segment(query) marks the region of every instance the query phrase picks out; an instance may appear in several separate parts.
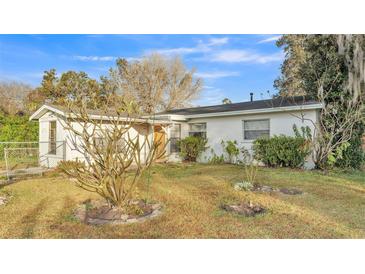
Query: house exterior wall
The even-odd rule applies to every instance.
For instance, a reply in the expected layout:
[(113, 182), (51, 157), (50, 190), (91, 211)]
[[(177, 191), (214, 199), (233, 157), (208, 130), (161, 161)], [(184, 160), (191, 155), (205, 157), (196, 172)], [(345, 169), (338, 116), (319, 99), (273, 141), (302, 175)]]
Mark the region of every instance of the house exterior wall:
[[(317, 121), (317, 110), (302, 110), (304, 111), (288, 112), (265, 113), (259, 114), (251, 114), (219, 117), (199, 118), (189, 119), (189, 121), (182, 124), (182, 138), (183, 138), (189, 135), (189, 123), (206, 123), (207, 136), (209, 148), (202, 154), (199, 160), (201, 162), (208, 162), (211, 157), (215, 154), (220, 155), (224, 152), (221, 143), (222, 140), (226, 141), (230, 140), (232, 141), (236, 140), (240, 147), (245, 147), (250, 152), (252, 152), (253, 140), (244, 140), (243, 135), (243, 120), (269, 119), (270, 129), (270, 137), (281, 134), (290, 136), (294, 136), (293, 127), (295, 123), (299, 128), (302, 126), (309, 126), (313, 134), (314, 130), (314, 126), (312, 122), (307, 120), (303, 121), (296, 116), (304, 115), (304, 119), (309, 119), (316, 123)], [(311, 157), (308, 157), (305, 167), (309, 168), (313, 167), (313, 163)]]
[[(64, 117), (58, 115), (50, 111), (42, 116), (39, 120), (39, 143), (40, 165), (44, 167), (51, 168), (56, 167), (61, 160), (76, 160), (85, 161), (85, 154), (80, 149), (76, 149), (72, 140), (76, 140), (76, 143), (81, 143), (81, 140), (75, 137), (74, 133), (64, 128), (65, 126)], [(146, 135), (151, 143), (153, 140), (153, 131), (151, 126), (146, 124), (135, 124), (129, 131), (131, 138), (135, 138), (139, 135), (139, 140), (142, 144)], [(50, 154), (49, 144), (50, 124), (51, 120), (56, 122), (56, 154)], [(143, 147), (141, 158), (143, 162), (146, 158), (149, 150), (147, 145)], [(73, 122), (71, 126), (80, 131), (83, 127), (78, 123)], [(109, 126), (105, 123), (105, 127)], [(92, 129), (90, 126), (90, 132)]]
[[(60, 122), (63, 118), (52, 112), (48, 112), (42, 116), (39, 120), (39, 157), (40, 165), (44, 167), (51, 168), (57, 166), (58, 162), (66, 158), (65, 151), (65, 132), (63, 127)], [(50, 151), (49, 146), (50, 122), (55, 120), (56, 124), (56, 153), (54, 154), (49, 153)]]
[[(66, 160), (74, 160), (85, 161), (85, 154), (79, 149), (75, 149), (75, 143), (80, 145), (81, 141), (79, 138), (75, 138), (74, 133), (68, 130), (64, 130), (64, 134), (66, 143)], [(143, 143), (145, 140), (145, 135), (152, 142), (153, 135), (153, 131), (150, 125), (144, 124), (138, 124), (129, 129), (129, 133), (131, 138), (136, 138), (138, 135), (140, 143)], [(149, 151), (147, 145), (142, 148), (141, 162), (145, 160)], [(82, 130), (82, 125), (78, 124), (80, 123), (73, 122), (72, 127), (77, 130)], [(107, 128), (109, 124), (104, 124), (105, 128)], [(90, 126), (89, 131), (92, 131), (92, 126)]]
[[(209, 147), (198, 160), (201, 162), (208, 162), (214, 154), (220, 155), (224, 152), (220, 141), (236, 140), (240, 147), (244, 147), (252, 153), (253, 140), (244, 140), (243, 135), (243, 120), (269, 119), (270, 129), (270, 136), (279, 135), (281, 134), (290, 136), (294, 136), (293, 127), (295, 123), (299, 128), (302, 126), (309, 126), (314, 133), (314, 126), (312, 122), (317, 123), (318, 109), (311, 110), (291, 111), (270, 113), (250, 114), (244, 114), (232, 116), (197, 118), (192, 118), (170, 115), (166, 115), (165, 119), (181, 126), (181, 138), (189, 137), (189, 123), (206, 123), (206, 131)], [(39, 118), (40, 165), (47, 167), (55, 167), (62, 160), (85, 160), (85, 155), (76, 149), (70, 140), (74, 134), (64, 129), (64, 117), (49, 111)], [(146, 134), (151, 142), (153, 141), (153, 125), (142, 124), (130, 129), (131, 136), (135, 137), (139, 134), (141, 143)], [(56, 121), (57, 129), (57, 134), (56, 138), (57, 144), (56, 154), (49, 154), (49, 126), (50, 121)], [(169, 161), (180, 161), (179, 153), (171, 153), (169, 143), (166, 149)], [(314, 166), (310, 156), (307, 160), (305, 167), (310, 168)], [(170, 138), (170, 130), (172, 125), (166, 127), (167, 138)], [(142, 157), (142, 161), (146, 156), (149, 149), (145, 148)], [(80, 124), (73, 123), (74, 128), (82, 127)], [(307, 120), (303, 121), (298, 117), (302, 116)]]

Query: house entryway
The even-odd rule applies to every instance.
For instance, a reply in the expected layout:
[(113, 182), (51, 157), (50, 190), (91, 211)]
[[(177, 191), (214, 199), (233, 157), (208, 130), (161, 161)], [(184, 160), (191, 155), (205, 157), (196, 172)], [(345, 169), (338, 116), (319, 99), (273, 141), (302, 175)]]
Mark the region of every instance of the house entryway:
[(154, 139), (154, 143), (157, 147), (156, 152), (156, 156), (158, 159), (158, 161), (164, 161), (166, 157), (166, 133), (162, 127), (163, 126), (154, 126), (154, 133), (153, 137)]

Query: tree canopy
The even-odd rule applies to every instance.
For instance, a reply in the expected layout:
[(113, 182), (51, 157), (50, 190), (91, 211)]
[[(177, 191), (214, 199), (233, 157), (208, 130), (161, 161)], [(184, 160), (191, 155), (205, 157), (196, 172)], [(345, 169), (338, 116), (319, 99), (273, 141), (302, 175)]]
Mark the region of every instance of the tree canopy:
[(187, 106), (194, 99), (198, 96), (202, 89), (203, 82), (202, 79), (194, 77), (195, 69), (188, 70), (179, 57), (168, 58), (158, 54), (153, 54), (136, 61), (130, 62), (125, 59), (117, 59), (116, 68), (111, 69), (108, 77), (104, 78), (104, 86), (108, 87), (125, 98), (127, 100), (131, 100), (135, 102), (140, 106), (143, 113), (149, 114), (160, 111)]
[(41, 85), (32, 91), (27, 98), (27, 105), (30, 110), (33, 111), (45, 102), (56, 104), (63, 105), (68, 101), (76, 100), (76, 98), (82, 98), (87, 101), (94, 102), (91, 98), (95, 98), (98, 102), (103, 100), (104, 94), (100, 84), (97, 80), (91, 78), (84, 72), (69, 71), (62, 73), (60, 77), (57, 76), (55, 68), (48, 71), (45, 71)]
[(357, 151), (357, 156), (352, 152), (353, 157), (361, 158), (362, 151), (357, 140), (353, 140), (354, 136), (358, 139), (362, 135), (364, 127), (365, 75), (364, 66), (365, 35), (284, 35), (276, 44), (283, 48), (286, 56), (281, 68), (282, 75), (275, 82), (275, 87), (279, 90), (279, 94), (283, 96), (308, 95), (318, 100), (324, 105), (320, 117), (320, 126), (317, 135), (320, 140), (317, 150), (318, 156), (322, 160), (318, 164), (322, 165), (332, 159), (341, 160), (342, 148), (349, 143), (357, 146), (346, 151)]

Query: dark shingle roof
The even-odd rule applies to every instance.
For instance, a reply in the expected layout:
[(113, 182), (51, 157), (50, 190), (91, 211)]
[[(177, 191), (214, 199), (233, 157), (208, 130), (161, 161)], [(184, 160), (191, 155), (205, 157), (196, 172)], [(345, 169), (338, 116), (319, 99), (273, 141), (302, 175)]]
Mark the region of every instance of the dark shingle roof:
[(281, 107), (296, 106), (302, 106), (307, 105), (318, 104), (318, 102), (308, 97), (302, 96), (298, 96), (294, 97), (278, 97), (273, 99), (261, 100), (252, 101), (228, 104), (215, 105), (211, 106), (198, 107), (179, 109), (175, 109), (159, 113), (159, 115), (163, 114), (186, 115), (204, 114), (222, 112), (238, 111), (247, 110), (264, 109)]

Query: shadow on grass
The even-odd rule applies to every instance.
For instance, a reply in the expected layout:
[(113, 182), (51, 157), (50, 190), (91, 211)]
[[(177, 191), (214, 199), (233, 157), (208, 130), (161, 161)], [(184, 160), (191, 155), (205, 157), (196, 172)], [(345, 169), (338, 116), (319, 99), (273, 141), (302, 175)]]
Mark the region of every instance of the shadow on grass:
[[(77, 205), (76, 201), (68, 196), (64, 197), (63, 206), (57, 215), (54, 222), (48, 227), (55, 232), (61, 234), (63, 238), (80, 238), (80, 233), (84, 233), (83, 225), (80, 223), (74, 215), (73, 212)], [(87, 238), (87, 236), (84, 237)]]
[(34, 229), (37, 224), (39, 218), (42, 213), (46, 207), (47, 203), (47, 198), (44, 198), (39, 202), (37, 206), (29, 211), (28, 212), (20, 221), (19, 226), (25, 226), (21, 235), (20, 238), (33, 238), (34, 236)]

